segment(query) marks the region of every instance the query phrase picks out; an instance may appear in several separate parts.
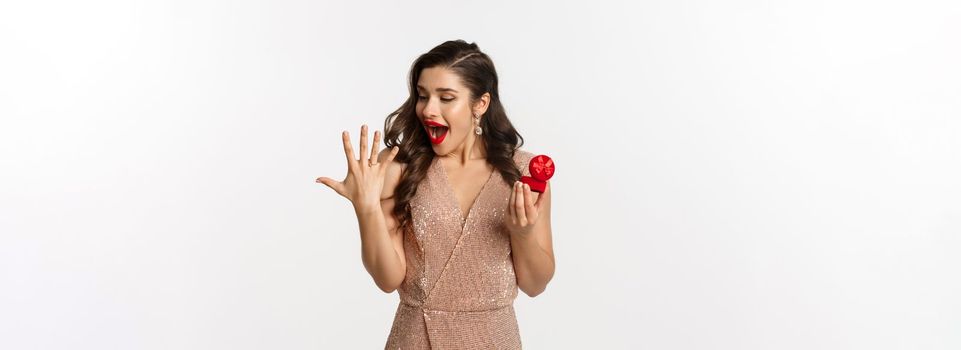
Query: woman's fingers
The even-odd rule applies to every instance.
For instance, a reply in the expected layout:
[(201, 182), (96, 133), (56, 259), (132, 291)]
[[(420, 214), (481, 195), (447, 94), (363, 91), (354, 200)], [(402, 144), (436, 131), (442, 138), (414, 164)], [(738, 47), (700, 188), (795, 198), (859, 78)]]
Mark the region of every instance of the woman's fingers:
[(385, 161), (387, 163), (389, 163), (393, 161), (398, 153), (399, 153), (399, 146), (393, 146)]
[(350, 142), (350, 137), (348, 131), (343, 131), (342, 136), (344, 147), (345, 155), (347, 159), (348, 163), (348, 169), (351, 173), (355, 171), (356, 161), (353, 155), (353, 151), (352, 146)]
[(384, 160), (380, 162), (380, 176), (386, 174), (389, 164), (391, 164), (399, 151), (399, 146), (393, 146), (386, 156)]
[(524, 207), (528, 223), (533, 225), (536, 221), (538, 213), (533, 203), (533, 195), (530, 188), (528, 184), (524, 184)]
[(550, 186), (550, 182), (546, 180), (545, 187), (545, 188), (543, 192), (539, 194), (534, 206), (536, 209), (540, 209), (542, 204), (543, 199), (545, 196), (549, 196)]
[(370, 162), (376, 163), (378, 159), (379, 153), (379, 146), (381, 135), (378, 129), (374, 134), (373, 143), (371, 147), (370, 157), (369, 155)]
[(327, 186), (332, 189), (339, 194), (347, 198), (346, 190), (344, 186), (341, 182), (325, 177), (321, 177), (316, 180), (316, 182), (321, 183)]
[(523, 226), (527, 226), (527, 219), (524, 204), (524, 196), (522, 187), (522, 183), (518, 183), (515, 187), (515, 212), (517, 219), (518, 225)]
[(359, 160), (362, 165), (367, 165), (369, 161), (369, 154), (367, 153), (368, 149), (368, 137), (367, 133), (368, 129), (365, 123), (361, 128), (360, 145), (360, 155), (359, 153), (360, 158)]

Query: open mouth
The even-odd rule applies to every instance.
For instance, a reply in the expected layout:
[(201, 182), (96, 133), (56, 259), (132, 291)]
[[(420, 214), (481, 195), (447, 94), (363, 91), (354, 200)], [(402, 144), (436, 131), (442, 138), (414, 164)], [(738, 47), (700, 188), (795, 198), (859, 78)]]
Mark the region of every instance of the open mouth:
[(436, 145), (442, 143), (446, 136), (449, 129), (448, 127), (442, 124), (429, 120), (424, 122), (425, 129), (430, 140), (432, 144)]

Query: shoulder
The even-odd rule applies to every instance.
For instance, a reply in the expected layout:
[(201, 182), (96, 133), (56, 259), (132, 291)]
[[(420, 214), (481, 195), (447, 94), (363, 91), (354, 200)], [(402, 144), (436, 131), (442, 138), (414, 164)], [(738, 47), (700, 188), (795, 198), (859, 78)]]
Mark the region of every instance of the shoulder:
[(528, 159), (532, 158), (538, 154), (536, 154), (531, 152), (523, 148), (518, 148), (517, 150), (516, 148), (514, 155), (515, 159)]
[(520, 171), (523, 176), (529, 176), (529, 164), (531, 159), (537, 155), (537, 154), (531, 152), (524, 149), (519, 148), (515, 150), (513, 159), (517, 167)]

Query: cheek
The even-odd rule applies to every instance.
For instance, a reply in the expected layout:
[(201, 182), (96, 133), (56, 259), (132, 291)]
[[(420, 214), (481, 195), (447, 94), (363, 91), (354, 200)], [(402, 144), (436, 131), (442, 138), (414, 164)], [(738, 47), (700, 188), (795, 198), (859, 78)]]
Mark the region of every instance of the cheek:
[(467, 124), (467, 123), (462, 122), (453, 126), (454, 129), (458, 137), (466, 137), (467, 135), (468, 134), (473, 132), (473, 127), (471, 124)]

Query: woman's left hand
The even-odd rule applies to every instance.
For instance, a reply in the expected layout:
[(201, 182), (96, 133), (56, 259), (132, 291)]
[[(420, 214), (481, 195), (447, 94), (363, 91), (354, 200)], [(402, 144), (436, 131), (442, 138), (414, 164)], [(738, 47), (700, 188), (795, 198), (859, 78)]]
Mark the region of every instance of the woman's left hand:
[[(510, 234), (525, 237), (531, 232), (538, 219), (543, 196), (545, 195), (532, 193), (530, 186), (517, 180), (514, 184), (508, 203), (508, 217), (505, 224)], [(548, 182), (545, 192), (549, 190), (550, 183)]]

